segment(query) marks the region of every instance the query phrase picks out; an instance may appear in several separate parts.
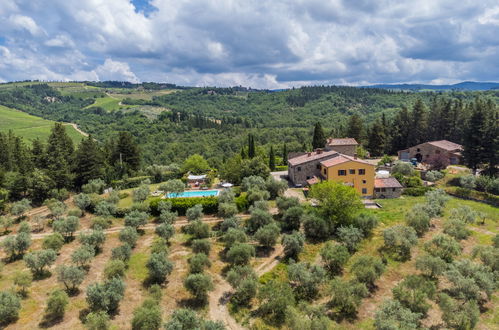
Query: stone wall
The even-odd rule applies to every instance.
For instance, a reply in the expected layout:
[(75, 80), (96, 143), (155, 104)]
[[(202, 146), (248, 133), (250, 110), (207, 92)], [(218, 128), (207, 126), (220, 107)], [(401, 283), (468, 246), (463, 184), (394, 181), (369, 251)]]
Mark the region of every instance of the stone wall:
[(326, 146), (325, 150), (328, 151), (333, 150), (345, 155), (350, 156), (354, 156), (356, 153), (356, 146), (354, 145), (338, 145), (332, 146), (326, 145)]
[(300, 185), (304, 186), (308, 183), (306, 181), (314, 176), (319, 177), (321, 176), (321, 168), (320, 164), (322, 161), (336, 157), (339, 154), (334, 154), (315, 160), (314, 160), (297, 165), (293, 166), (288, 166), (288, 174), (289, 178), (294, 185)]
[(398, 198), (401, 196), (402, 192), (402, 188), (375, 188), (374, 191), (374, 198)]
[(438, 155), (444, 157), (448, 159), (450, 164), (460, 164), (460, 159), (453, 154), (454, 152), (450, 152), (445, 149), (438, 147), (428, 143), (424, 143), (419, 145), (418, 145), (398, 152), (399, 159), (402, 159), (404, 155), (408, 155), (408, 159), (415, 158), (420, 162), (426, 162), (434, 156)]

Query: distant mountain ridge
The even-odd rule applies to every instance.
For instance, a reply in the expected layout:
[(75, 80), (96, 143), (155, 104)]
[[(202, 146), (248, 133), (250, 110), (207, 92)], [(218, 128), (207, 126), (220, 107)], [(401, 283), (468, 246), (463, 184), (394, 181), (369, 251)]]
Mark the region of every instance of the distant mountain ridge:
[(499, 89), (499, 83), (495, 82), (480, 82), (466, 81), (464, 82), (447, 85), (441, 85), (419, 84), (379, 84), (367, 86), (361, 86), (364, 88), (376, 88), (396, 90), (436, 90), (455, 90), (478, 91), (483, 91), (490, 90)]

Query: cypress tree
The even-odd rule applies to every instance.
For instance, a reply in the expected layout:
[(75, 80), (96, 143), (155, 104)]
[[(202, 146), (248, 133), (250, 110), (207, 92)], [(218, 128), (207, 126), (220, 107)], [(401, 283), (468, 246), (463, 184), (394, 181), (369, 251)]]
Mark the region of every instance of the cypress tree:
[(274, 150), (272, 145), (270, 146), (269, 159), (269, 169), (272, 171), (274, 171), (276, 167), (275, 158)]
[(288, 156), (287, 147), (285, 143), (283, 144), (282, 157), (282, 165), (287, 165)]
[(255, 145), (254, 138), (252, 134), (249, 134), (248, 137), (248, 158), (250, 158), (250, 159), (254, 158), (256, 154), (255, 149)]
[(382, 124), (378, 121), (376, 121), (373, 125), (370, 131), (369, 135), (368, 148), (372, 156), (381, 156), (383, 153), (385, 145), (385, 135)]
[(413, 146), (417, 145), (426, 141), (428, 137), (427, 134), (428, 130), (427, 113), (425, 109), (425, 106), (421, 99), (418, 99), (415, 104), (412, 111), (411, 116), (410, 124), (411, 124), (408, 137), (409, 142), (409, 146)]
[(138, 146), (134, 140), (132, 135), (127, 132), (120, 132), (111, 157), (111, 161), (113, 165), (117, 168), (121, 175), (127, 174), (131, 175), (139, 169), (140, 165), (140, 152)]
[(480, 164), (484, 161), (483, 156), (485, 151), (483, 147), (484, 140), (486, 137), (486, 118), (482, 103), (478, 99), (475, 103), (474, 110), (470, 118), (465, 134), (465, 138), (463, 142), (463, 156), (466, 165), (470, 167), (473, 171), (475, 173)]
[(320, 123), (318, 121), (315, 125), (314, 130), (312, 144), (313, 149), (322, 148), (325, 146), (326, 142), (326, 137), (324, 133), (323, 129)]
[(46, 154), (48, 174), (55, 183), (57, 189), (66, 188), (70, 187), (72, 181), (71, 166), (71, 162), (73, 158), (74, 148), (72, 141), (65, 131), (65, 127), (61, 123), (56, 123), (52, 129), (51, 133), (48, 139)]

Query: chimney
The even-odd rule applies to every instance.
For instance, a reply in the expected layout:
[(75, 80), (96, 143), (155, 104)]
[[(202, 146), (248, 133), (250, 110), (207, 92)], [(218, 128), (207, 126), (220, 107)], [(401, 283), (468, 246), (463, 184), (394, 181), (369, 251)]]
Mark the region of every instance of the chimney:
[(317, 154), (321, 154), (323, 150), (321, 148), (317, 148), (316, 151)]
[(355, 153), (353, 157), (355, 159), (357, 159), (357, 153)]
[(307, 156), (310, 157), (312, 153), (310, 151), (309, 153), (308, 151)]

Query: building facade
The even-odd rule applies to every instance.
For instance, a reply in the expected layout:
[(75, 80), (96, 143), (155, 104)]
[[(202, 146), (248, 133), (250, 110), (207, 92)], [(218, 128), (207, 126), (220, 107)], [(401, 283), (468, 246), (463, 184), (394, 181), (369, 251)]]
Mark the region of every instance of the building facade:
[(398, 156), (400, 160), (408, 161), (413, 158), (417, 159), (418, 162), (431, 163), (434, 158), (443, 158), (450, 164), (460, 164), (462, 161), (462, 157), (461, 153), (463, 149), (461, 145), (445, 140), (441, 140), (439, 141), (426, 142), (403, 150), (398, 151)]
[(288, 177), (291, 182), (296, 186), (297, 185), (305, 186), (307, 184), (307, 180), (320, 176), (321, 172), (321, 162), (339, 156), (339, 153), (335, 151), (325, 151), (321, 149), (317, 149), (316, 151), (312, 152), (306, 153), (302, 155), (288, 159)]
[(403, 187), (396, 178), (392, 177), (386, 178), (376, 178), (374, 181), (374, 198), (397, 198), (401, 196)]
[(333, 150), (345, 155), (352, 156), (352, 157), (356, 154), (356, 150), (359, 144), (358, 143), (354, 138), (329, 138), (327, 141), (325, 148), (326, 151)]
[(373, 196), (374, 192), (375, 166), (355, 157), (352, 157), (344, 155), (339, 155), (339, 156), (331, 159), (325, 160), (320, 163), (321, 167), (321, 175), (324, 180), (342, 182), (353, 187), (361, 196), (367, 198)]

